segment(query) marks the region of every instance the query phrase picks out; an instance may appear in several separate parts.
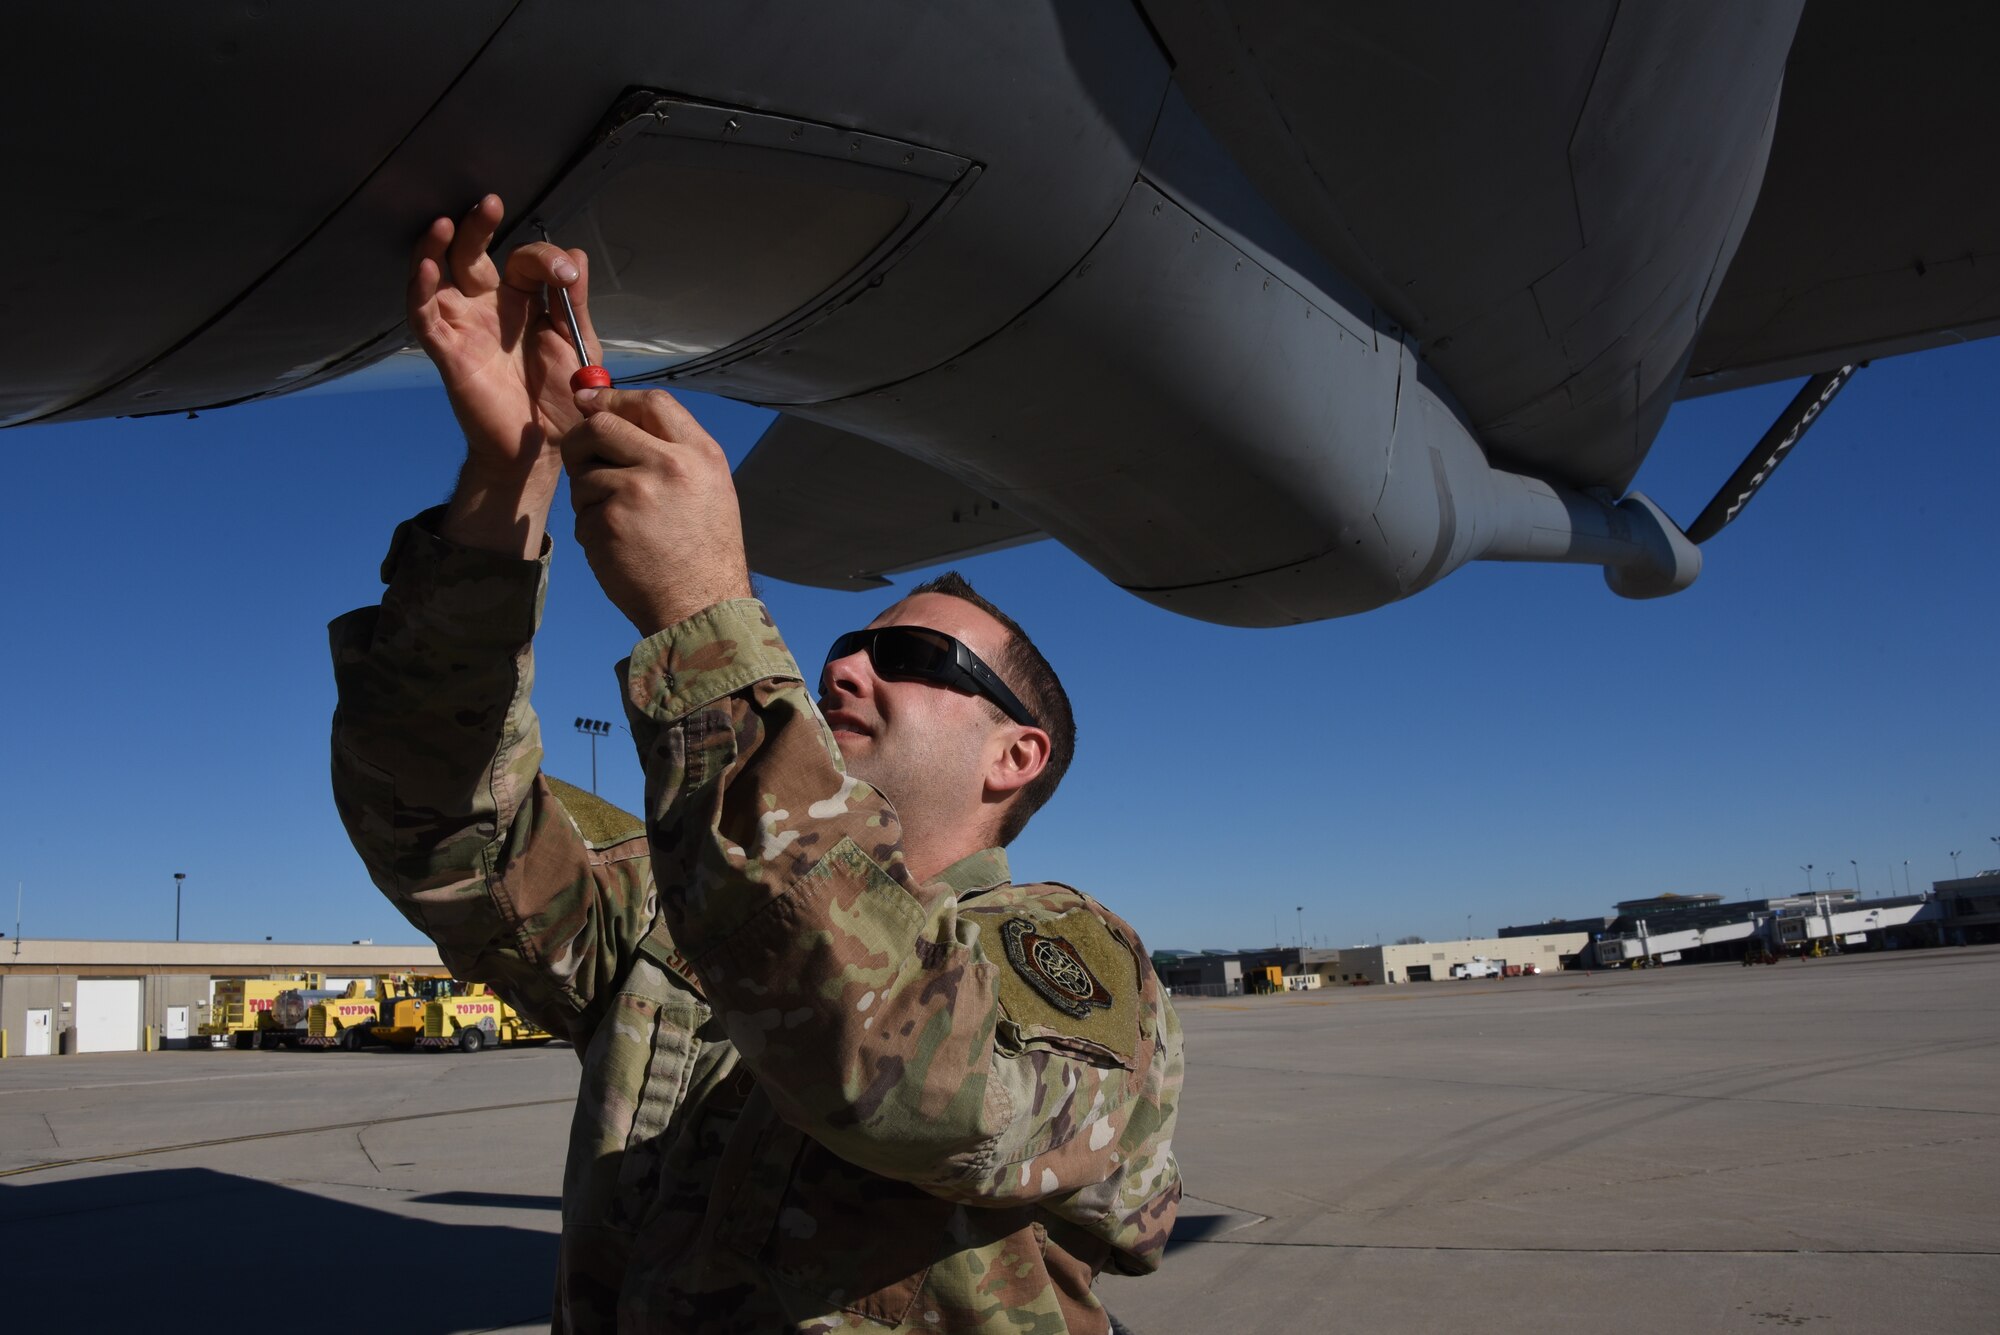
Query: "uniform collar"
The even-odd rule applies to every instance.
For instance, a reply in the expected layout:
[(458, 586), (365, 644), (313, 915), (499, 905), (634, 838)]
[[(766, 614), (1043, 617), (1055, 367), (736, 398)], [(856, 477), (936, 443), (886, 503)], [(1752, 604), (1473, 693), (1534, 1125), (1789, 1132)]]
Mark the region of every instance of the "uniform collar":
[(1011, 879), (1008, 859), (1002, 847), (990, 847), (971, 854), (950, 865), (935, 877), (962, 898), (1008, 883)]

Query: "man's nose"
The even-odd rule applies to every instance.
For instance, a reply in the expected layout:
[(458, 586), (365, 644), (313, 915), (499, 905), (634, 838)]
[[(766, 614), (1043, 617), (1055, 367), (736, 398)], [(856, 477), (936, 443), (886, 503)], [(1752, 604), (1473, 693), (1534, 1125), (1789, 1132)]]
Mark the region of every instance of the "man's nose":
[(865, 648), (838, 659), (830, 660), (822, 671), (822, 694), (831, 695), (837, 688), (851, 696), (865, 696), (874, 683), (872, 664)]

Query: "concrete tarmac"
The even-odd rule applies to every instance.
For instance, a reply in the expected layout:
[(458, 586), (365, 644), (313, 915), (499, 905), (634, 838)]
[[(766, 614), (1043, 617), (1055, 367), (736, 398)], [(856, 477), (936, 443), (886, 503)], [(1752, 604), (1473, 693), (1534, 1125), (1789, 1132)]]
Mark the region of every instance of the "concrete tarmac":
[[(2000, 1307), (2000, 1070), (1991, 1018), (2000, 989), (2000, 948), (1871, 954), (1748, 969), (1727, 965), (1181, 1002), (1191, 1072), (1176, 1142), (1190, 1193), (1162, 1273), (1099, 1283), (1106, 1303), (1138, 1335), (1316, 1330), (1651, 1331), (1992, 1331)], [(7, 1309), (23, 1328), (197, 1330), (253, 1320), (419, 1332), (545, 1329), (575, 1054), (558, 1047), (474, 1054), (181, 1052), (0, 1062), (0, 1251), (16, 1275)]]

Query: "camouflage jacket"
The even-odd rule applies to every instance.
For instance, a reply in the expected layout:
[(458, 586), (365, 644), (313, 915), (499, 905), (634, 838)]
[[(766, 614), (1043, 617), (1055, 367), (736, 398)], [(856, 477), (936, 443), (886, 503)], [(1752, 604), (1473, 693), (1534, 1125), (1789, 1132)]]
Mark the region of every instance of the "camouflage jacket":
[(1093, 900), (1062, 885), (1012, 886), (999, 848), (972, 855), (925, 884), (907, 873), (892, 805), (846, 771), (797, 667), (760, 602), (723, 602), (641, 643), (620, 670), (629, 723), (647, 776), (644, 822), (541, 773), (530, 651), (547, 565), (457, 547), (434, 535), (428, 514), (400, 526), (383, 569), (383, 605), (346, 614), (330, 627), (340, 699), (332, 738), (339, 811), (375, 882), (464, 978), (488, 981), (579, 1051), (584, 1067), (567, 1162), (555, 1321), (557, 1331), (816, 1332), (864, 1330), (1042, 1333), (1107, 1331), (1090, 1283), (1101, 1269), (1140, 1274), (1158, 1267), (1181, 1191), (1170, 1142), (1181, 1072), (1180, 1030), (1135, 932)]

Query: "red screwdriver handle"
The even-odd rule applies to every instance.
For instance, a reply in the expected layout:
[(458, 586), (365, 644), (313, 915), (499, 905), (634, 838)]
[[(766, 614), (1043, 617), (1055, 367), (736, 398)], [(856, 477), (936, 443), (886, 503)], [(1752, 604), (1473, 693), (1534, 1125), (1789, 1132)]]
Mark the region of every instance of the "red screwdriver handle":
[(570, 378), (570, 387), (574, 393), (587, 388), (596, 389), (610, 388), (612, 384), (612, 377), (607, 368), (594, 364), (580, 367)]

